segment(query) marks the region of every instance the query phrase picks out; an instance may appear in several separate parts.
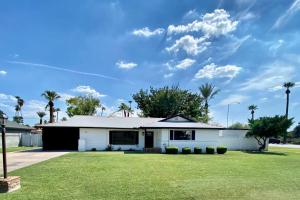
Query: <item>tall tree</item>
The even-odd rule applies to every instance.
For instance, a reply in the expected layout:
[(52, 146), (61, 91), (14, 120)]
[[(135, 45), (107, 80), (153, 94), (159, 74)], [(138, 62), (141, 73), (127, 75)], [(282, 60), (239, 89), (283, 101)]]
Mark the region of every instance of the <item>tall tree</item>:
[(257, 111), (258, 107), (255, 105), (253, 104), (249, 106), (248, 109), (250, 112), (251, 110), (251, 120), (254, 120), (254, 115), (256, 109)]
[(248, 132), (246, 136), (249, 137), (254, 137), (257, 141), (260, 147), (259, 150), (261, 151), (265, 149), (267, 143), (267, 139), (271, 137), (277, 137), (281, 135), (285, 135), (287, 131), (287, 130), (293, 123), (293, 119), (287, 119), (286, 116), (279, 116), (277, 115), (273, 117), (262, 117), (258, 119), (250, 120), (249, 121), (250, 130)]
[(69, 117), (71, 117), (75, 115), (95, 115), (97, 112), (97, 108), (101, 107), (100, 101), (99, 99), (92, 96), (78, 96), (68, 99), (66, 102), (68, 107), (67, 108), (67, 113)]
[(119, 107), (119, 110), (117, 111), (121, 111), (124, 117), (129, 117), (129, 115), (130, 107), (124, 103), (122, 102)]
[[(294, 87), (295, 83), (293, 82), (285, 82), (283, 85), (284, 88), (286, 88), (286, 91), (285, 92), (287, 97), (286, 100), (286, 113), (285, 115), (288, 120), (289, 103), (290, 88)], [(287, 132), (284, 136), (283, 142), (286, 143), (287, 139), (287, 134), (286, 136)]]
[(54, 101), (60, 98), (62, 98), (54, 91), (52, 91), (48, 90), (43, 93), (42, 92), (42, 96), (48, 101), (48, 103), (45, 108), (46, 110), (49, 106), (49, 111), (50, 117), (49, 122), (52, 123), (54, 122), (54, 114), (53, 116), (54, 110)]
[(103, 106), (101, 108), (101, 116), (103, 116), (103, 112), (107, 109)]
[(23, 123), (22, 108), (25, 102), (24, 101), (21, 97), (17, 96), (14, 97), (17, 99), (17, 103), (15, 107), (15, 116), (13, 118), (14, 121), (18, 123)]
[(60, 108), (54, 108), (54, 112), (56, 112), (56, 121), (57, 123), (59, 119), (59, 115), (58, 115), (61, 110)]
[(211, 84), (207, 83), (202, 85), (199, 87), (200, 94), (204, 101), (204, 111), (205, 113), (204, 120), (202, 121), (207, 122), (209, 121), (209, 115), (208, 117), (209, 109), (209, 100), (213, 99), (215, 95), (219, 93), (220, 91), (219, 89), (215, 89), (215, 86)]
[(156, 89), (150, 86), (150, 90), (141, 90), (137, 93), (133, 95), (133, 98), (137, 104), (138, 108), (142, 111), (141, 115), (145, 117), (167, 117), (172, 116), (178, 114), (182, 114), (195, 119), (199, 121), (202, 117), (203, 110), (201, 105), (202, 101), (201, 97), (197, 94), (193, 93), (188, 90), (184, 90), (179, 88), (179, 86), (174, 86), (170, 87), (166, 86), (161, 88)]
[(38, 117), (39, 115), (40, 120), (40, 124), (42, 124), (43, 120), (43, 117), (47, 114), (44, 112), (37, 112)]

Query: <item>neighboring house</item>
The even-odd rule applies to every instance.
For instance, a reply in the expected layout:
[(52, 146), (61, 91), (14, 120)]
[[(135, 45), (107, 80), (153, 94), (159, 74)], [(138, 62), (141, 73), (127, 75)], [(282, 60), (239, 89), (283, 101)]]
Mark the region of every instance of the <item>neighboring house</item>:
[[(16, 147), (20, 145), (21, 145), (21, 140), (22, 134), (29, 134), (33, 128), (31, 127), (16, 123), (17, 122), (12, 121), (8, 121), (6, 127), (6, 146), (9, 147)], [(2, 145), (2, 141), (0, 139), (0, 145)]]
[(207, 146), (225, 146), (229, 149), (234, 150), (257, 150), (258, 146), (257, 141), (253, 138), (246, 138), (247, 129), (233, 130), (218, 126), (197, 122), (181, 115), (168, 118), (157, 118), (117, 117), (81, 116), (75, 116), (67, 121), (43, 125), (39, 126), (43, 128), (43, 148), (46, 150), (75, 150), (84, 151), (93, 149), (104, 150), (110, 145), (116, 150), (145, 150), (149, 152), (149, 150), (160, 151), (164, 152), (166, 146), (177, 146), (181, 150), (182, 147), (192, 147), (199, 146), (204, 149)]

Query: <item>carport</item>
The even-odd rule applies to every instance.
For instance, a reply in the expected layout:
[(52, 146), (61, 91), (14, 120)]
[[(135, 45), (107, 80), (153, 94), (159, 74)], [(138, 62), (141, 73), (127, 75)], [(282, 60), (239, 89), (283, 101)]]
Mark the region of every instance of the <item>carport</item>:
[(42, 140), (43, 138), (43, 150), (78, 150), (79, 130), (79, 128), (75, 127), (43, 127)]

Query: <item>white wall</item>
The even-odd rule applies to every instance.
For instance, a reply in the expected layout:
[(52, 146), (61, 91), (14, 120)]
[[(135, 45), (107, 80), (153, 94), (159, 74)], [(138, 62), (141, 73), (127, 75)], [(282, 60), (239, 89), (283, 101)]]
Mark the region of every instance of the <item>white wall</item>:
[(215, 147), (220, 146), (224, 146), (231, 150), (257, 150), (259, 146), (258, 147), (257, 141), (253, 138), (246, 138), (245, 136), (247, 132), (246, 130), (224, 130), (220, 131), (218, 130), (200, 129), (196, 130), (195, 135), (195, 140), (169, 140), (169, 129), (161, 129), (161, 141), (160, 146), (164, 152), (166, 146), (177, 146), (180, 152), (183, 147), (190, 147), (193, 151), (193, 147), (200, 146), (204, 152), (207, 146), (211, 146)]
[[(109, 144), (109, 131), (113, 131), (115, 129), (109, 129), (89, 128), (80, 128), (80, 129), (79, 150), (82, 151), (86, 150), (90, 150), (94, 148), (96, 148), (96, 150), (105, 150)], [(112, 145), (113, 149), (113, 150), (117, 150), (121, 147), (121, 150), (127, 150), (131, 149), (138, 150), (142, 150), (144, 147), (144, 136), (140, 130), (139, 132), (139, 144), (137, 145)], [(132, 131), (132, 129), (128, 129), (128, 131)]]
[[(21, 134), (23, 133), (6, 133), (6, 146), (9, 147), (18, 147), (20, 144), (21, 138)], [(2, 141), (0, 138), (0, 148), (2, 145)]]

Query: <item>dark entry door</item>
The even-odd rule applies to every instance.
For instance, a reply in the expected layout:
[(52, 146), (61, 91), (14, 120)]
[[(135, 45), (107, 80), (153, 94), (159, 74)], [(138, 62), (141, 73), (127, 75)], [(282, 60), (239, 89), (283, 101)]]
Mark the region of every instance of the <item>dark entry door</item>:
[(153, 148), (154, 136), (153, 132), (146, 132), (145, 135), (145, 148)]

